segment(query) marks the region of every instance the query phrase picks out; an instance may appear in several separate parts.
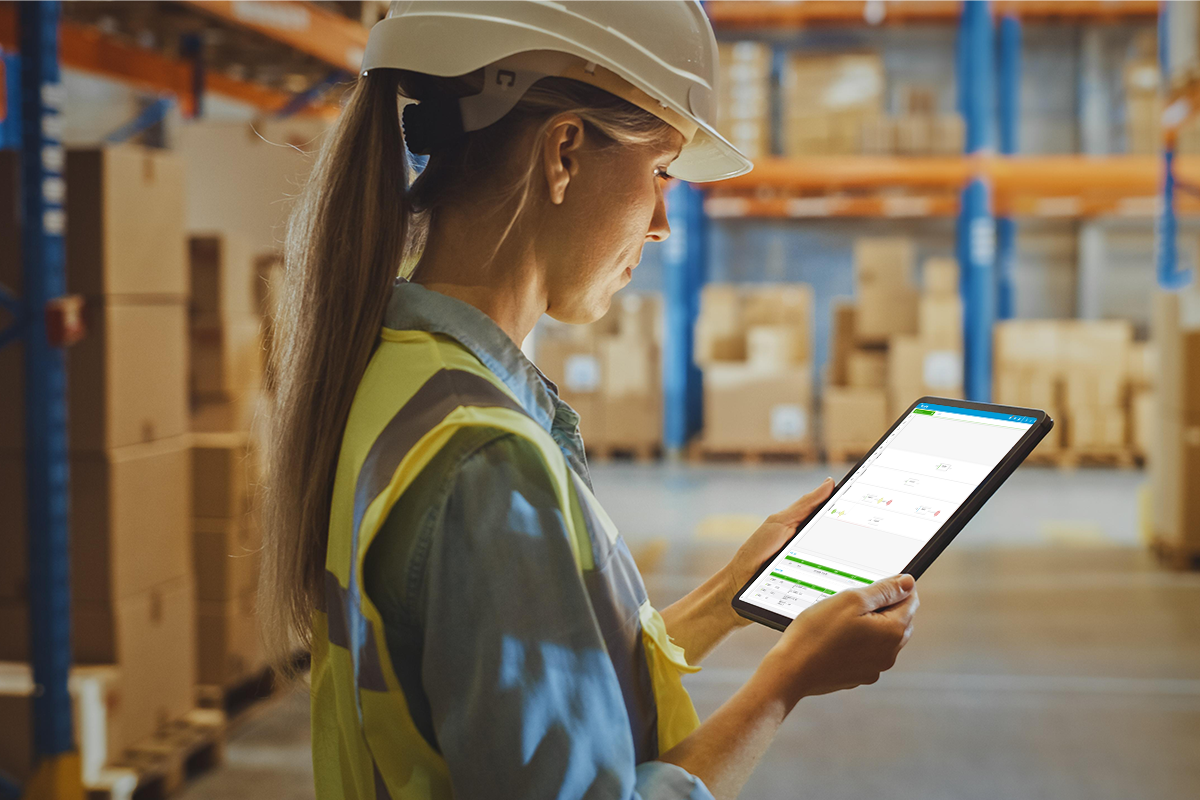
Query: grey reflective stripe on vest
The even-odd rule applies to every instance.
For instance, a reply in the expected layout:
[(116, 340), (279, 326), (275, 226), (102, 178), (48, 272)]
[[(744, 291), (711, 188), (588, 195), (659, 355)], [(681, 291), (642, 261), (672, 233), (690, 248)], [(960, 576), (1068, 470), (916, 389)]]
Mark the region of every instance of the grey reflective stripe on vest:
[[(658, 712), (640, 621), (639, 611), (647, 596), (641, 576), (623, 538), (611, 543), (604, 527), (595, 516), (587, 493), (575, 487), (584, 523), (587, 527), (592, 548), (594, 568), (583, 577), (611, 661), (622, 691), (638, 763), (655, 759), (659, 756), (657, 728)], [(582, 484), (582, 478), (572, 472), (572, 478)]]
[[(387, 488), (404, 457), (418, 441), (456, 409), (464, 406), (503, 407), (529, 416), (517, 402), (486, 378), (466, 371), (443, 369), (433, 374), (396, 413), (373, 443), (360, 469), (355, 489), (349, 584), (343, 591), (335, 575), (328, 573), (326, 583), (326, 604), (330, 642), (347, 648), (351, 652), (357, 684), (361, 690), (387, 691), (374, 628), (361, 613), (361, 600), (357, 577), (360, 525), (368, 507)], [(337, 605), (341, 606), (338, 621), (334, 621)], [(358, 701), (360, 721), (362, 712)]]

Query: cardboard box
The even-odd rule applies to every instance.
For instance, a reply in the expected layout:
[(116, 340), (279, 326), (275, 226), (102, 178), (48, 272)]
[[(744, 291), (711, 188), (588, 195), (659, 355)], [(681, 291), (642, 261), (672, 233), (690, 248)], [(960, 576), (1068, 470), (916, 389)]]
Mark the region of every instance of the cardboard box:
[(745, 364), (710, 365), (704, 372), (704, 445), (711, 449), (775, 452), (786, 452), (809, 446), (813, 439), (811, 369), (806, 366), (766, 372)]
[[(196, 607), (191, 577), (161, 585), (145, 593), (119, 601), (116, 610), (117, 646), (115, 662), (120, 668), (122, 738), (116, 746), (120, 749), (155, 732), (167, 722), (181, 717), (194, 707), (196, 679)], [(77, 651), (77, 658), (86, 661), (85, 651)]]
[(1128, 399), (1128, 382), (1123, 371), (1123, 364), (1118, 363), (1108, 368), (1097, 366), (1073, 366), (1066, 369), (1063, 376), (1063, 400), (1071, 408), (1086, 406), (1124, 407)]
[(234, 599), (246, 592), (256, 590), (261, 562), (261, 537), (252, 519), (196, 518), (193, 523), (192, 540), (196, 593), (198, 601), (225, 601)]
[(959, 297), (959, 286), (960, 268), (956, 258), (930, 258), (925, 260), (922, 269), (922, 290), (924, 295), (930, 297)]
[(168, 297), (177, 302), (188, 296), (189, 284), (186, 256), (184, 167), (179, 157), (168, 150), (121, 145), (66, 151), (67, 214), (66, 250), (67, 286), (71, 292), (87, 295), (132, 295)]
[[(73, 600), (101, 604), (142, 593), (164, 581), (188, 577), (192, 571), (189, 537), (191, 470), (190, 439), (181, 437), (94, 453), (79, 453), (70, 457), (71, 592)], [(26, 595), (27, 529), (24, 458), (20, 453), (1, 453), (0, 458), (0, 506), (11, 523), (0, 527), (0, 546), (7, 556), (0, 560), (0, 598), (23, 599)]]
[[(614, 306), (617, 325), (615, 333), (620, 336), (646, 343), (652, 343), (662, 347), (662, 297), (656, 293), (644, 292), (622, 292), (614, 298)], [(610, 309), (610, 315), (615, 313)]]
[(227, 686), (248, 676), (265, 666), (267, 660), (255, 611), (255, 593), (250, 591), (228, 601), (202, 601), (198, 607), (196, 633), (196, 667), (198, 682), (203, 685)]
[(956, 296), (933, 296), (925, 295), (919, 300), (918, 329), (923, 344), (930, 349), (960, 351), (963, 347), (963, 307), (961, 299)]
[[(72, 646), (76, 665), (116, 665), (118, 677), (114, 690), (120, 694), (112, 708), (119, 711), (118, 723), (110, 728), (109, 749), (117, 754), (136, 741), (151, 735), (168, 720), (178, 719), (194, 707), (196, 605), (190, 576), (156, 585), (149, 590), (120, 599), (111, 604), (75, 601), (72, 610)], [(4, 622), (6, 634), (0, 638), (0, 661), (24, 661), (28, 659), (28, 606), (23, 602), (0, 603), (0, 622)]]
[(1124, 407), (1091, 405), (1085, 406), (1068, 406), (1067, 411), (1065, 433), (1067, 447), (1079, 449), (1112, 449), (1124, 447), (1127, 441), (1127, 416)]
[(226, 320), (254, 320), (261, 312), (265, 290), (259, 287), (260, 277), (246, 241), (234, 234), (207, 233), (191, 235), (188, 240), (190, 283), (190, 319), (192, 327), (209, 328), (220, 327)]
[(885, 390), (825, 386), (823, 397), (823, 431), (826, 450), (831, 458), (864, 454), (887, 429), (891, 421), (888, 416), (887, 397)]
[(1035, 367), (1011, 366), (1004, 365), (996, 367), (994, 379), (993, 392), (995, 402), (1002, 404), (1043, 409), (1055, 408), (1061, 403), (1060, 380), (1055, 374)]
[(1156, 446), (1150, 460), (1152, 479), (1155, 535), (1170, 544), (1193, 549), (1200, 546), (1200, 415), (1168, 415), (1156, 417)]
[[(72, 451), (95, 451), (174, 437), (187, 432), (187, 389), (186, 308), (182, 302), (163, 304), (127, 303), (93, 297), (84, 310), (89, 332), (84, 340), (66, 350), (69, 445)], [(0, 449), (18, 449), (24, 446), (24, 414), (23, 379), (0, 380)], [(0, 349), (0, 374), (15, 376), (23, 375), (23, 347), (17, 342)]]
[(220, 400), (256, 392), (262, 387), (263, 347), (260, 321), (251, 317), (237, 321), (228, 321), (224, 324), (214, 328), (193, 328), (190, 333), (191, 376), (190, 385), (192, 396), (208, 400)]
[(252, 439), (246, 432), (228, 433), (198, 433), (192, 435), (192, 514), (197, 517), (221, 518), (239, 520), (246, 516), (251, 507), (259, 476), (258, 454), (254, 451)]
[(962, 397), (963, 355), (960, 350), (931, 349), (917, 336), (898, 336), (892, 338), (888, 351), (888, 383), (889, 417), (895, 418), (917, 399), (927, 395), (954, 399)]
[(199, 433), (217, 433), (251, 431), (263, 424), (270, 408), (270, 397), (252, 392), (248, 392), (239, 396), (222, 400), (207, 400), (194, 398), (190, 412), (189, 424), (191, 431)]
[(886, 350), (854, 350), (849, 355), (847, 365), (847, 385), (856, 388), (885, 388), (887, 383), (888, 354)]
[(959, 114), (941, 114), (933, 117), (931, 127), (931, 154), (948, 156), (961, 155), (965, 150), (965, 121)]
[(994, 328), (994, 359), (996, 364), (1006, 367), (1021, 365), (1039, 365), (1049, 372), (1058, 371), (1059, 365), (1063, 327), (1060, 322), (1051, 320), (1011, 320), (997, 323)]
[(915, 248), (912, 240), (905, 237), (863, 237), (855, 241), (853, 255), (854, 275), (856, 286), (860, 290), (867, 286), (878, 284), (890, 286), (899, 284), (908, 287), (912, 285), (915, 260)]
[(933, 118), (927, 115), (912, 114), (895, 117), (895, 138), (897, 154), (913, 156), (929, 155), (933, 147), (934, 134), (933, 127)]
[(849, 379), (848, 372), (849, 357), (855, 347), (857, 339), (855, 328), (856, 308), (852, 301), (836, 300), (833, 304), (830, 340), (830, 355), (827, 367), (827, 383), (837, 386), (847, 386)]
[(1135, 342), (1129, 347), (1127, 365), (1126, 369), (1131, 386), (1138, 390), (1155, 386), (1158, 369), (1156, 348), (1149, 342)]
[(1156, 399), (1152, 390), (1140, 389), (1134, 392), (1130, 406), (1130, 432), (1129, 439), (1135, 451), (1143, 457), (1148, 457), (1154, 448), (1155, 437)]
[(758, 371), (772, 371), (809, 362), (810, 358), (808, 338), (804, 329), (793, 325), (775, 324), (777, 325), (754, 325), (749, 327), (746, 334), (748, 363)]
[(601, 390), (606, 397), (616, 399), (634, 396), (654, 396), (659, 394), (661, 389), (661, 377), (658, 347), (651, 342), (624, 336), (602, 338), (598, 342), (602, 369)]
[(1133, 326), (1128, 320), (1100, 320), (1063, 322), (1060, 354), (1064, 365), (1068, 368), (1080, 367), (1110, 370), (1124, 378), (1130, 350), (1133, 342)]
[(918, 321), (919, 296), (915, 287), (901, 284), (889, 285), (880, 283), (860, 287), (857, 296), (857, 313), (855, 319), (856, 340), (860, 344), (881, 344), (887, 342), (892, 336), (918, 333)]
[(745, 325), (742, 314), (742, 297), (737, 287), (729, 284), (708, 284), (702, 288), (700, 311), (695, 327), (694, 360), (701, 367), (712, 363), (730, 361), (744, 361), (746, 356)]
[(895, 120), (891, 117), (880, 115), (863, 120), (861, 131), (861, 141), (860, 152), (866, 155), (893, 155), (896, 151), (896, 131)]
[(603, 432), (602, 437), (604, 446), (618, 449), (651, 450), (661, 447), (663, 438), (663, 411), (661, 394), (656, 393), (651, 395), (629, 395), (618, 399), (606, 398), (602, 401)]

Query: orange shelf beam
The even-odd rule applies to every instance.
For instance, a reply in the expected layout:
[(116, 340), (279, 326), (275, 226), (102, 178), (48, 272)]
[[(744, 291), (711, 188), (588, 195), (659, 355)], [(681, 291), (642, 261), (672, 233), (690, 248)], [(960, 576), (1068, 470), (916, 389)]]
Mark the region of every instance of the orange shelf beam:
[[(1162, 167), (1161, 159), (1155, 155), (1097, 157), (1065, 155), (1061, 156), (901, 157), (845, 156), (761, 159), (751, 173), (719, 182), (720, 191), (760, 192), (764, 190), (795, 193), (882, 189), (899, 187), (919, 189), (959, 189), (975, 175), (990, 179), (996, 192), (1014, 192), (1053, 197), (1067, 193), (1108, 192), (1123, 196), (1153, 194), (1157, 191)], [(1200, 184), (1200, 157), (1182, 156), (1177, 161), (1177, 175), (1182, 181)]]
[[(996, 213), (1026, 216), (1073, 218), (1109, 214), (1146, 218), (1158, 212), (1162, 162), (1154, 155), (1094, 157), (1066, 156), (908, 158), (859, 156), (764, 159), (751, 173), (715, 184), (709, 190), (706, 208), (715, 217), (763, 216), (800, 218), (834, 216), (881, 217), (916, 217), (941, 216), (957, 213), (959, 191), (972, 178), (981, 177), (992, 183)], [(1175, 164), (1179, 183), (1200, 186), (1200, 156), (1181, 156)], [(1200, 202), (1190, 194), (1178, 194), (1182, 213), (1200, 213)]]
[(369, 31), (360, 23), (306, 2), (232, 2), (228, 0), (183, 0), (186, 4), (203, 11), (230, 24), (254, 31), (296, 50), (319, 59), (332, 66), (357, 74), (360, 69)]
[[(867, 3), (858, 1), (810, 0), (803, 2), (772, 2), (768, 0), (714, 0), (706, 5), (707, 13), (715, 26), (729, 29), (867, 25)], [(1158, 3), (1154, 0), (1009, 0), (1005, 2), (994, 2), (992, 6), (996, 15), (1013, 14), (1027, 20), (1058, 19), (1080, 21), (1117, 21), (1135, 18), (1154, 19), (1158, 12)], [(950, 0), (893, 0), (882, 5), (884, 14), (879, 24), (948, 23), (956, 21), (961, 16), (961, 3)]]
[[(63, 66), (99, 75), (148, 91), (175, 95), (185, 113), (192, 112), (191, 66), (185, 63), (146, 49), (126, 44), (91, 27), (63, 21), (60, 26), (60, 53)], [(234, 79), (219, 73), (209, 72), (206, 76), (207, 90), (254, 106), (268, 113), (282, 109), (292, 98), (288, 93), (251, 83)], [(14, 52), (17, 48), (15, 9), (9, 2), (0, 5), (0, 46)], [(315, 104), (300, 113), (328, 118), (336, 117), (339, 112), (337, 105)]]
[[(771, 198), (730, 195), (712, 195), (705, 199), (705, 211), (712, 218), (768, 218), (815, 219), (840, 217), (905, 219), (955, 216), (960, 209), (957, 195), (936, 194), (898, 194), (859, 196), (831, 195), (794, 198), (780, 197)], [(1156, 195), (1132, 196), (1070, 196), (1048, 197), (1010, 196), (997, 194), (993, 201), (996, 213), (1002, 216), (1073, 219), (1106, 215), (1130, 218), (1153, 219), (1158, 215), (1162, 199)], [(1200, 199), (1182, 194), (1176, 201), (1177, 213), (1184, 215), (1200, 215)]]

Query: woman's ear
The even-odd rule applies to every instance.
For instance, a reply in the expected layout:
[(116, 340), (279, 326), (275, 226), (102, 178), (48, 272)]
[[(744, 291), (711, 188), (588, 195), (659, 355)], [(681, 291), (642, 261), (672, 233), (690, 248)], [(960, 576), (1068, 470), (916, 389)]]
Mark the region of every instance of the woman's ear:
[(584, 139), (584, 123), (577, 114), (563, 114), (553, 120), (543, 136), (542, 143), (542, 159), (550, 202), (558, 206), (564, 201), (568, 185), (580, 169), (580, 156)]

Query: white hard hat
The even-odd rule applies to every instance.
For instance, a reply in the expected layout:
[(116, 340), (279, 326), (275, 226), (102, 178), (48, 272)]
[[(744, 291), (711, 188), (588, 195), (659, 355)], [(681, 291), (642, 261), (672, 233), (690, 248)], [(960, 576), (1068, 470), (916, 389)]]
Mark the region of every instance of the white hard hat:
[(485, 67), (484, 92), (459, 99), (465, 131), (478, 130), (502, 118), (537, 79), (550, 76), (567, 77), (595, 85), (640, 107), (678, 129), (686, 140), (680, 156), (669, 166), (670, 175), (691, 182), (713, 181), (744, 174), (754, 165), (714, 129), (718, 57), (716, 43), (710, 23), (696, 0), (647, 0), (640, 2), (505, 0), (400, 0), (392, 3), (389, 14), (372, 28), (364, 55), (362, 73), (378, 68), (393, 68), (445, 77), (464, 75)]

